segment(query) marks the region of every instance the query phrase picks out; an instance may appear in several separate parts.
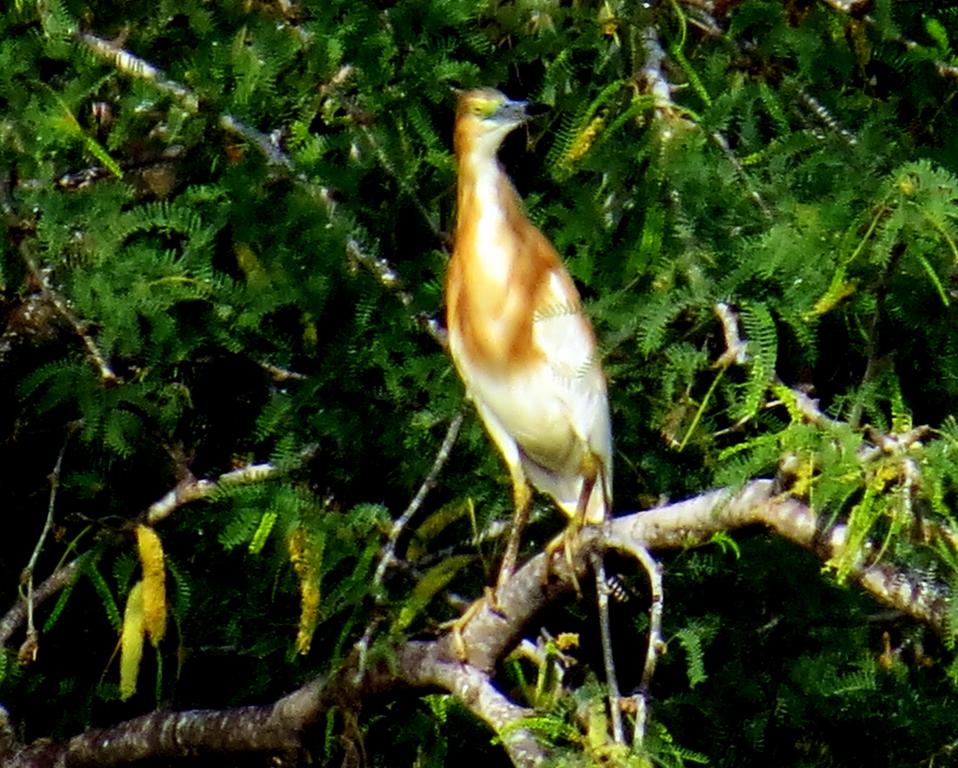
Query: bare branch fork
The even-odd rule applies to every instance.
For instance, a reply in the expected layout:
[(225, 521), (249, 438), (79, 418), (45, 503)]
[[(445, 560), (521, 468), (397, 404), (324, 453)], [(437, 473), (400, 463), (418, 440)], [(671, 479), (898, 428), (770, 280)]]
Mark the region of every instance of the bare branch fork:
[[(465, 416), (464, 410), (460, 410), (452, 420), (430, 470), (414, 497), (402, 514), (393, 523), (387, 542), (384, 546), (373, 579), (376, 600), (381, 604), (383, 600), (382, 587), (386, 572), (391, 567), (397, 563), (396, 550), (400, 538), (411, 521), (421, 508), (429, 492), (433, 489), (443, 468), (451, 454)], [(356, 675), (357, 681), (365, 673), (367, 652), (374, 633), (380, 625), (378, 618), (374, 618), (368, 625), (363, 635), (355, 646), (358, 657)]]
[(27, 626), (26, 638), (20, 649), (18, 656), (22, 664), (27, 664), (36, 660), (39, 646), (39, 634), (34, 623), (34, 572), (45, 542), (53, 526), (56, 497), (59, 489), (62, 464), (71, 432), (68, 433), (59, 452), (53, 471), (50, 476), (50, 490), (47, 514), (44, 524), (32, 554), (21, 576), (21, 581), (25, 583), (25, 615)]

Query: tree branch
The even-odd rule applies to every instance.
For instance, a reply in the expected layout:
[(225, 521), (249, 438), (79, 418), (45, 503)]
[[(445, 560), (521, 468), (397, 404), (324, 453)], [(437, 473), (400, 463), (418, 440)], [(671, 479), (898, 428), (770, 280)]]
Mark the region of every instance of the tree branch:
[[(533, 556), (498, 593), (498, 605), (491, 607), (484, 598), (461, 631), (467, 658), (460, 661), (450, 632), (433, 641), (411, 641), (399, 644), (393, 654), (360, 672), (356, 653), (331, 676), (319, 678), (269, 706), (235, 708), (219, 711), (157, 712), (105, 729), (92, 730), (64, 742), (39, 741), (6, 761), (7, 768), (46, 768), (53, 765), (84, 766), (112, 766), (147, 757), (173, 758), (208, 753), (243, 752), (286, 753), (300, 749), (309, 730), (331, 706), (357, 709), (370, 698), (421, 689), (449, 691), (499, 735), (514, 764), (523, 768), (540, 765), (549, 755), (521, 722), (533, 712), (507, 699), (491, 680), (499, 660), (517, 644), (528, 625), (548, 605), (574, 592), (574, 578), (584, 577), (592, 554), (610, 548), (627, 551), (684, 548), (707, 542), (716, 532), (762, 524), (778, 535), (808, 549), (825, 561), (837, 557), (845, 543), (846, 531), (842, 524), (823, 531), (814, 511), (798, 499), (774, 493), (772, 480), (755, 480), (736, 491), (721, 489), (680, 502), (613, 519), (608, 527), (588, 527), (583, 530), (570, 567), (562, 551)], [(880, 601), (940, 630), (944, 625), (946, 598), (943, 588), (886, 562), (856, 567), (849, 576)]]
[[(736, 493), (728, 489), (714, 491), (682, 502), (613, 520), (612, 530), (607, 544), (612, 547), (621, 547), (627, 551), (638, 541), (651, 550), (692, 546), (704, 543), (715, 533), (758, 524), (766, 526), (778, 535), (811, 551), (824, 561), (832, 560), (841, 553), (847, 539), (847, 528), (843, 523), (824, 531), (820, 528), (818, 516), (807, 504), (793, 497), (775, 493), (773, 480), (751, 481)], [(929, 581), (927, 576), (901, 569), (892, 563), (859, 564), (849, 575), (850, 580), (858, 583), (881, 602), (894, 607), (940, 632), (945, 625), (946, 592), (943, 586)]]
[[(78, 574), (82, 558), (77, 558), (58, 569), (33, 590), (33, 597), (34, 609), (74, 581)], [(26, 600), (19, 600), (7, 612), (0, 621), (0, 646), (6, 646), (14, 632), (26, 621), (27, 605)]]
[[(161, 498), (149, 506), (144, 514), (144, 522), (152, 526), (172, 515), (176, 510), (185, 505), (209, 497), (227, 485), (260, 482), (280, 474), (281, 469), (270, 463), (248, 465), (223, 474), (214, 479), (198, 479), (190, 474)], [(20, 600), (0, 619), (0, 646), (5, 645), (14, 633), (28, 618), (28, 605), (36, 607), (72, 583), (78, 574), (82, 558), (78, 558), (60, 567), (43, 582), (32, 590), (32, 599), (28, 601)], [(51, 505), (55, 495), (51, 491)], [(30, 574), (32, 580), (32, 567)]]
[[(853, 15), (875, 30), (880, 28), (874, 17), (862, 11), (869, 8), (872, 3), (862, 0), (823, 0), (824, 4), (836, 11), (849, 15)], [(939, 59), (934, 61), (935, 70), (939, 76), (947, 79), (958, 80), (958, 67)], [(883, 37), (893, 40), (910, 50), (921, 46), (913, 40), (886, 28), (881, 28), (880, 32)]]
[(32, 277), (40, 288), (42, 294), (50, 304), (71, 327), (83, 343), (89, 360), (97, 370), (102, 384), (109, 386), (117, 384), (119, 380), (106, 356), (102, 353), (89, 331), (89, 326), (77, 316), (50, 283), (47, 275), (26, 252), (26, 248), (21, 248), (21, 255)]
[(223, 474), (215, 479), (198, 479), (190, 474), (147, 509), (145, 523), (151, 526), (167, 518), (180, 507), (186, 504), (209, 497), (226, 485), (245, 484), (263, 481), (277, 475), (281, 471), (273, 464), (267, 463), (251, 464)]
[(50, 475), (50, 491), (48, 505), (47, 516), (35, 547), (21, 578), (21, 583), (26, 582), (25, 609), (25, 616), (27, 624), (27, 635), (18, 655), (21, 664), (29, 664), (36, 660), (39, 647), (39, 634), (34, 623), (34, 572), (45, 542), (53, 526), (56, 497), (59, 489), (62, 464), (71, 432), (68, 432), (57, 458), (54, 468)]

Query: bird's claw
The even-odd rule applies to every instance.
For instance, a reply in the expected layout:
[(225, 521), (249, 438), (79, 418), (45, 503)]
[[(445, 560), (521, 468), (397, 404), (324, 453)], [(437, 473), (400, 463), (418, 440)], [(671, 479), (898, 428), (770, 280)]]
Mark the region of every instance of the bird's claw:
[(562, 549), (571, 580), (577, 594), (581, 596), (582, 592), (577, 576), (574, 563), (579, 536), (582, 527), (574, 521), (557, 537), (546, 546), (547, 564), (542, 583), (548, 583), (553, 574), (553, 557), (558, 550)]
[(468, 659), (468, 648), (465, 641), (464, 632), (468, 625), (482, 609), (483, 605), (487, 605), (491, 611), (505, 618), (505, 614), (498, 605), (497, 592), (487, 585), (481, 598), (473, 602), (459, 618), (440, 624), (440, 629), (449, 629), (450, 640), (453, 652), (457, 660), (464, 664)]

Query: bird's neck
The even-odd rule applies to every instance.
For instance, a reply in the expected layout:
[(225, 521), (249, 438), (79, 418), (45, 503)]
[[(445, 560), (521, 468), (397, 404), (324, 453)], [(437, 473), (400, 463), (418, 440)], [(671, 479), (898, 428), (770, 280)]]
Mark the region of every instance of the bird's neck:
[(494, 154), (490, 155), (478, 152), (468, 152), (460, 155), (458, 164), (457, 215), (457, 242), (464, 247), (479, 241), (483, 243), (481, 264), (490, 272), (488, 276), (505, 282), (508, 278), (509, 262), (515, 255), (510, 252), (508, 234), (515, 235), (514, 229), (521, 220), (521, 202), (511, 182)]
[(459, 157), (458, 168), (458, 202), (459, 220), (463, 221), (464, 215), (472, 213), (477, 206), (490, 213), (497, 208), (502, 210), (511, 203), (517, 202), (515, 192), (509, 179), (495, 155), (490, 156), (479, 153), (469, 153)]
[(458, 208), (455, 243), (450, 272), (450, 308), (455, 324), (451, 330), (451, 339), (470, 349), (470, 355), (493, 370), (540, 359), (541, 355), (533, 346), (532, 326), (537, 298), (557, 260), (549, 243), (525, 217), (519, 197), (493, 153), (462, 151), (467, 145), (458, 143)]

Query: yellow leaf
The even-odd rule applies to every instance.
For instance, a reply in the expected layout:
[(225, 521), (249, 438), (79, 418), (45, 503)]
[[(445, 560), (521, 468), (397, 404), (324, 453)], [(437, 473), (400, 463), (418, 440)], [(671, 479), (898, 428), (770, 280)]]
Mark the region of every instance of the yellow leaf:
[(295, 646), (298, 654), (304, 655), (309, 652), (312, 638), (319, 621), (321, 602), (321, 597), (319, 565), (322, 561), (325, 541), (323, 537), (309, 537), (301, 526), (290, 535), (288, 542), (288, 551), (290, 560), (299, 581), (300, 597), (300, 617)]
[(595, 140), (603, 128), (605, 123), (605, 115), (598, 115), (592, 119), (589, 123), (576, 137), (563, 160), (564, 165), (570, 166), (576, 163), (588, 154)]
[(120, 695), (122, 700), (128, 700), (136, 691), (137, 679), (143, 650), (145, 621), (144, 616), (143, 582), (139, 581), (133, 586), (128, 596), (124, 614), (121, 639), (120, 674)]
[(165, 587), (165, 573), (163, 548), (159, 536), (152, 527), (141, 524), (136, 528), (137, 544), (143, 573), (142, 588), (145, 628), (155, 648), (165, 635), (167, 615), (167, 607)]
[(247, 243), (239, 242), (234, 245), (234, 252), (238, 265), (246, 277), (248, 283), (251, 287), (266, 288), (270, 286), (271, 280), (269, 274), (254, 250)]
[(579, 648), (579, 642), (580, 638), (578, 633), (563, 632), (558, 635), (555, 640), (556, 646), (560, 651), (566, 651)]
[(310, 651), (311, 641), (318, 623), (320, 600), (320, 591), (315, 582), (305, 581), (300, 584), (301, 598), (301, 611), (295, 646), (297, 654), (305, 655)]

